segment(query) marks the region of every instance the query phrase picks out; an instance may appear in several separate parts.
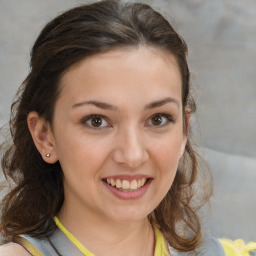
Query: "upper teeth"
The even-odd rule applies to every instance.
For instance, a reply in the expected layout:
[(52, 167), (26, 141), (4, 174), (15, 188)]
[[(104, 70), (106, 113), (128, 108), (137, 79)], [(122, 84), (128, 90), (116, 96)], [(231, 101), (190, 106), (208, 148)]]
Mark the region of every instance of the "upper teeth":
[(130, 181), (128, 180), (115, 179), (111, 178), (112, 179), (107, 179), (107, 183), (112, 186), (119, 188), (117, 189), (128, 190), (136, 190), (144, 185), (146, 181), (146, 178), (142, 178), (137, 180), (135, 179)]

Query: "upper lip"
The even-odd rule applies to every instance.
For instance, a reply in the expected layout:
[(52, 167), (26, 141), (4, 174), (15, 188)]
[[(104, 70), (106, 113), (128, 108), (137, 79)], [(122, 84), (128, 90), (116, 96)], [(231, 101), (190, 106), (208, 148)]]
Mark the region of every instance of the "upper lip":
[(104, 180), (111, 179), (118, 180), (116, 179), (124, 180), (133, 181), (131, 180), (136, 180), (144, 178), (148, 179), (153, 177), (149, 176), (149, 175), (136, 174), (138, 175), (117, 175), (107, 176), (102, 179)]

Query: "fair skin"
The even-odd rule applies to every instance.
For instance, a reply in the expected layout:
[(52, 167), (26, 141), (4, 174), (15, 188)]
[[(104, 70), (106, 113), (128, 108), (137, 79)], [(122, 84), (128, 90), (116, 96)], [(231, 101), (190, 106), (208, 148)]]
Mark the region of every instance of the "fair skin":
[[(171, 186), (175, 176), (179, 160), (183, 154), (187, 136), (183, 133), (181, 87), (181, 76), (176, 60), (171, 54), (157, 49), (142, 46), (137, 48), (114, 49), (87, 58), (69, 68), (62, 78), (60, 84), (61, 92), (56, 104), (52, 126), (40, 118), (36, 112), (31, 112), (28, 117), (28, 123), (30, 131), (36, 146), (45, 161), (49, 163), (60, 162), (64, 175), (64, 188), (65, 198), (64, 203), (58, 215), (59, 219), (76, 238), (97, 256), (118, 256), (121, 251), (123, 256), (132, 255), (136, 256), (143, 255), (154, 256), (154, 233), (147, 217), (157, 206), (166, 194)], [(46, 158), (47, 153), (52, 155)]]

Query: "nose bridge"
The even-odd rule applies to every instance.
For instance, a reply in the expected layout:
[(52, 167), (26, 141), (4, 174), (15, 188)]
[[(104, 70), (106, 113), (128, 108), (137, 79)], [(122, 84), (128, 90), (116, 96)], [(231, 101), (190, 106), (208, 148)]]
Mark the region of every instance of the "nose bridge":
[(140, 165), (145, 162), (148, 158), (148, 154), (143, 135), (142, 128), (140, 128), (135, 124), (130, 124), (129, 126), (123, 127), (123, 128), (119, 130), (117, 138), (116, 145), (114, 152), (114, 160), (119, 163), (123, 164), (130, 167), (136, 167)]

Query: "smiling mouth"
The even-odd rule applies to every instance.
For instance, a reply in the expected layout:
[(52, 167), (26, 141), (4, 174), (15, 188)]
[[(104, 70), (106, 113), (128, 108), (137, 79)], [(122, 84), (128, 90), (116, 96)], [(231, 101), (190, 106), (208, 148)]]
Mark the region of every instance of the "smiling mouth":
[(104, 182), (111, 186), (116, 188), (121, 191), (135, 191), (144, 186), (150, 179), (151, 178), (143, 178), (131, 180), (131, 181), (123, 179), (124, 180), (118, 179), (108, 178), (110, 179), (103, 179)]

